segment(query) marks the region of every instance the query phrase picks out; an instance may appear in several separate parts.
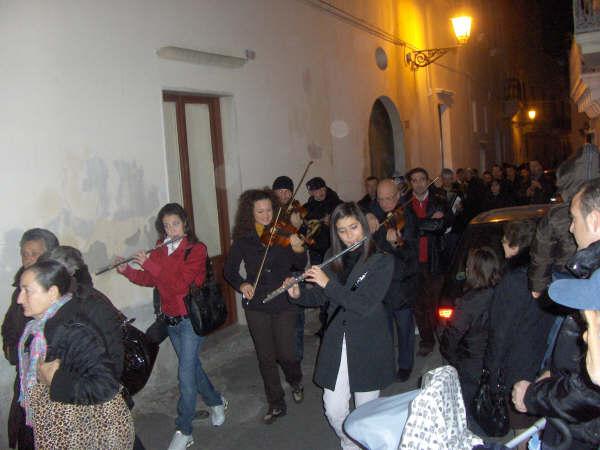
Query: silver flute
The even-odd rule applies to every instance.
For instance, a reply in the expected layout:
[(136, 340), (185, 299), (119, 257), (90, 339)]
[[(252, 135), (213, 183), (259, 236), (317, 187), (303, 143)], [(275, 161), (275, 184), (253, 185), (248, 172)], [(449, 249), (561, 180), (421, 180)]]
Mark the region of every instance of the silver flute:
[[(293, 278), (293, 281), (287, 283), (275, 290), (268, 294), (262, 302), (263, 304), (268, 302), (272, 300), (276, 297), (284, 292), (291, 287), (298, 283), (303, 281), (306, 277), (305, 272), (303, 274)], [(337, 254), (329, 258), (321, 263), (316, 267), (322, 268), (339, 258), (345, 254), (355, 249), (361, 245), (368, 238), (365, 236), (360, 240), (345, 249)]]
[[(119, 261), (100, 268), (96, 271), (95, 275), (99, 275), (109, 271), (118, 266), (132, 261), (136, 258), (136, 255), (133, 255)], [(186, 236), (181, 236), (179, 237), (173, 238), (162, 243), (150, 249), (145, 251), (146, 254), (150, 253), (162, 247), (179, 241)]]

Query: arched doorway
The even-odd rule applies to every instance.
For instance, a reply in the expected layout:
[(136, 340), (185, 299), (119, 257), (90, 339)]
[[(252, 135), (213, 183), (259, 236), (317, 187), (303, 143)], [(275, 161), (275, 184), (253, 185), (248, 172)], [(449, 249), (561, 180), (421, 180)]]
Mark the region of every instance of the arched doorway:
[(371, 175), (377, 176), (381, 179), (390, 177), (396, 171), (403, 173), (405, 172), (405, 155), (403, 141), (403, 132), (398, 112), (392, 100), (388, 97), (382, 96), (377, 99), (372, 108), (369, 123), (369, 151), (371, 167)]

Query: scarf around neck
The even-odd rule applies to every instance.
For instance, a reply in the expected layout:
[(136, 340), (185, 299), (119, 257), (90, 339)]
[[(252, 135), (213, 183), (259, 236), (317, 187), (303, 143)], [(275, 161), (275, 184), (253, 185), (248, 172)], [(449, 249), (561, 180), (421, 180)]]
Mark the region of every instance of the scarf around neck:
[[(44, 361), (46, 356), (47, 346), (47, 342), (44, 334), (44, 330), (46, 322), (55, 315), (60, 308), (72, 298), (72, 293), (67, 293), (51, 305), (40, 319), (34, 319), (28, 322), (20, 339), (18, 348), (19, 362), (20, 393), (19, 400), (21, 406), (25, 409), (26, 415), (26, 422), (28, 426), (32, 426), (32, 421), (30, 405), (29, 391), (37, 382), (37, 366), (39, 361)], [(32, 336), (28, 351), (26, 351), (25, 346), (30, 336)]]

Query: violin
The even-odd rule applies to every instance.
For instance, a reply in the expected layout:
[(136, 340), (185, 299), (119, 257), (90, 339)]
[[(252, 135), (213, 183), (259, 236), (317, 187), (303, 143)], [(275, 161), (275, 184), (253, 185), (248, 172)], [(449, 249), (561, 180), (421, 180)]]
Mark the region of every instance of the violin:
[(291, 235), (295, 234), (307, 245), (314, 245), (315, 241), (314, 240), (299, 233), (297, 228), (287, 222), (279, 219), (276, 223), (265, 228), (260, 237), (261, 242), (266, 246), (272, 246), (274, 245), (283, 247), (287, 247), (291, 245)]
[(290, 215), (294, 213), (298, 213), (300, 217), (303, 221), (304, 219), (308, 213), (308, 209), (301, 204), (298, 200), (294, 200), (288, 205), (287, 210), (287, 214)]
[[(379, 226), (384, 226), (386, 230), (394, 230), (399, 233), (402, 233), (406, 223), (405, 213), (404, 210), (404, 206), (400, 206), (387, 213), (387, 217), (381, 222)], [(404, 240), (400, 238), (393, 244), (397, 246), (401, 246), (404, 244)]]

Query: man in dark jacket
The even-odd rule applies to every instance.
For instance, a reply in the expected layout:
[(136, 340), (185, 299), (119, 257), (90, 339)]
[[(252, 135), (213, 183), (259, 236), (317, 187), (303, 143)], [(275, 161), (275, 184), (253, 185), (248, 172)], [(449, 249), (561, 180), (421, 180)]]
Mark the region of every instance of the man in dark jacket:
[[(534, 384), (524, 380), (515, 383), (512, 393), (512, 398), (516, 408), (522, 412), (560, 418), (567, 422), (574, 439), (571, 449), (597, 449), (600, 442), (600, 389), (592, 383), (585, 369), (581, 357), (579, 364), (555, 365), (550, 372), (543, 374)], [(558, 303), (577, 309), (588, 309), (596, 301), (600, 286), (600, 273), (597, 269), (600, 265), (600, 181), (598, 178), (585, 184), (573, 198), (570, 209), (572, 219), (570, 230), (574, 236), (579, 250), (575, 256), (567, 265), (570, 271), (579, 278), (586, 278), (593, 272), (591, 280), (581, 280), (565, 279), (556, 281), (550, 286), (549, 293), (551, 298)], [(572, 334), (572, 327), (567, 319), (559, 334), (558, 341), (554, 349), (554, 359), (565, 354), (559, 345), (561, 338), (565, 339), (566, 332)], [(551, 425), (544, 434), (543, 439), (549, 445), (556, 444), (557, 434)], [(576, 339), (570, 338), (571, 343)]]
[[(303, 205), (308, 211), (304, 219), (307, 224), (306, 230), (304, 226), (300, 231), (306, 236), (314, 239), (315, 244), (311, 245), (309, 249), (310, 264), (317, 264), (321, 263), (326, 252), (330, 246), (330, 237), (329, 218), (334, 209), (342, 202), (336, 192), (329, 188), (321, 177), (314, 177), (305, 184), (310, 196), (308, 202)], [(321, 323), (321, 328), (317, 333), (320, 337), (322, 335), (327, 322), (327, 315), (328, 305), (323, 305), (319, 316)]]
[(317, 264), (321, 262), (325, 253), (330, 246), (329, 225), (329, 218), (335, 207), (342, 203), (337, 193), (328, 187), (322, 177), (314, 177), (307, 182), (306, 186), (310, 196), (308, 202), (303, 205), (308, 211), (304, 221), (309, 225), (304, 235), (312, 238), (317, 242), (309, 250), (311, 264)]
[(20, 277), (23, 271), (35, 263), (42, 254), (53, 249), (59, 245), (58, 240), (54, 234), (47, 229), (35, 228), (26, 231), (20, 241), (20, 249), (22, 266), (16, 273), (13, 285), (15, 289), (11, 298), (11, 302), (5, 316), (1, 329), (4, 354), (10, 364), (16, 366), (17, 376), (15, 380), (13, 400), (10, 409), (8, 425), (9, 448), (29, 449), (34, 449), (32, 429), (25, 424), (24, 413), (18, 402), (20, 389), (18, 379), (18, 343), (26, 324), (29, 319), (24, 316), (22, 307), (16, 303), (20, 291), (19, 284)]
[(377, 189), (379, 180), (376, 176), (370, 176), (365, 179), (365, 189), (366, 193), (357, 203), (363, 212), (368, 213), (375, 204), (377, 200)]
[(435, 342), (434, 331), (434, 309), (441, 286), (443, 273), (445, 269), (442, 265), (442, 251), (443, 235), (447, 228), (452, 225), (452, 216), (449, 212), (448, 205), (444, 198), (430, 194), (428, 172), (422, 168), (414, 168), (407, 173), (407, 178), (413, 190), (402, 199), (401, 204), (407, 204), (405, 215), (415, 222), (418, 238), (417, 246), (419, 269), (417, 293), (415, 308), (415, 316), (420, 336), (418, 356), (425, 356), (432, 352)]
[[(414, 318), (413, 311), (415, 298), (418, 267), (417, 254), (417, 239), (416, 224), (413, 215), (405, 216), (399, 209), (401, 205), (398, 187), (392, 179), (384, 179), (379, 184), (377, 190), (377, 204), (372, 206), (371, 213), (367, 215), (376, 245), (382, 251), (394, 256), (394, 272), (392, 280), (384, 301), (391, 311), (396, 327), (398, 343), (398, 365), (397, 380), (403, 382), (409, 378), (414, 362)], [(388, 215), (398, 212), (396, 216), (388, 219)], [(405, 223), (401, 228), (398, 223)]]
[(568, 259), (574, 255), (577, 249), (573, 236), (569, 231), (569, 226), (571, 219), (569, 212), (570, 202), (574, 195), (585, 182), (600, 175), (600, 155), (597, 147), (591, 144), (585, 144), (570, 158), (561, 164), (557, 170), (557, 188), (564, 202), (553, 206), (538, 224), (535, 238), (531, 248), (531, 264), (528, 275), (533, 298), (539, 298), (549, 285), (553, 273), (565, 271), (564, 267)]

